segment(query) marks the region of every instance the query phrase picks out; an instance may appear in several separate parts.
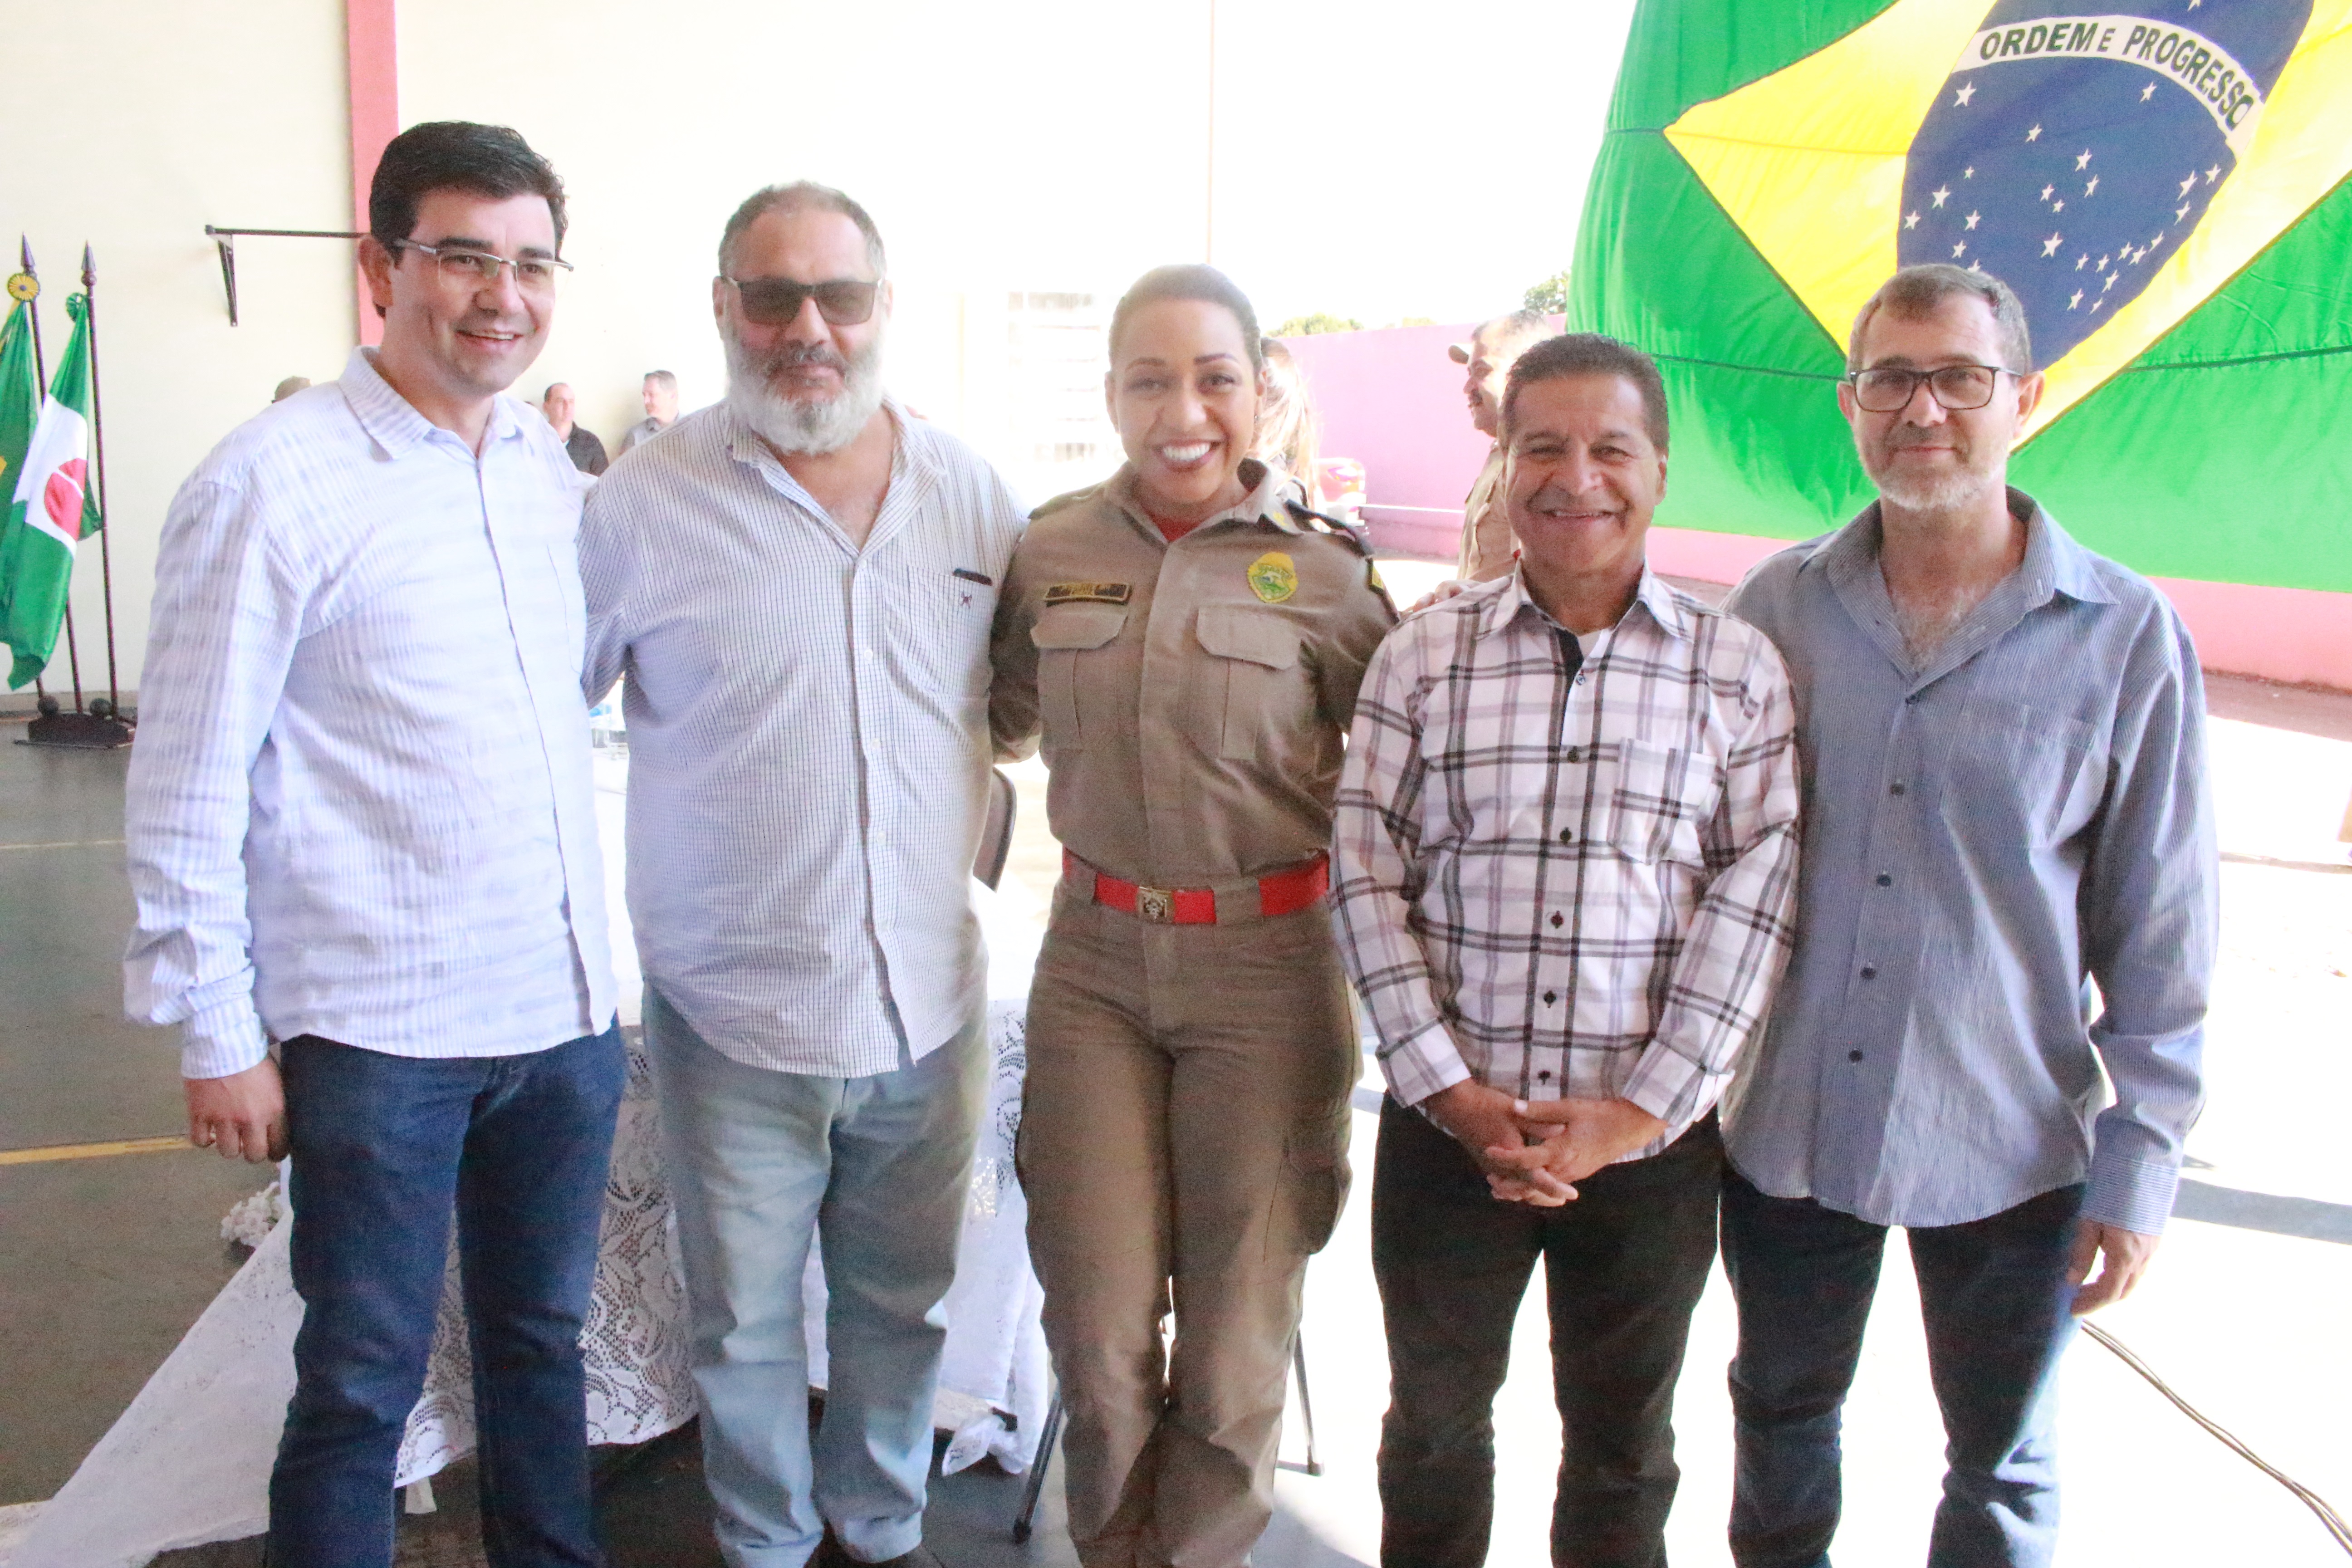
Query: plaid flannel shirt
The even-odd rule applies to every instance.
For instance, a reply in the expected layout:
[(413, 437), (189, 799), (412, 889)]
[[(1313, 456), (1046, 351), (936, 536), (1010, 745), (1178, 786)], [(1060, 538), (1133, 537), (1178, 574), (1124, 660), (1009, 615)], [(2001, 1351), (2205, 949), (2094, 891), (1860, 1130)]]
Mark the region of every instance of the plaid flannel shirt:
[(1666, 1134), (1632, 1158), (1656, 1152), (1706, 1113), (1727, 1087), (1741, 1048), (1764, 1016), (1790, 944), (1798, 859), (1799, 776), (1790, 684), (1780, 657), (1762, 634), (1644, 574), (1635, 603), (1613, 629), (1583, 640), (1581, 668), (1571, 672), (1560, 629), (1532, 602), (1517, 571), (1406, 620), (1378, 650), (1362, 686), (1336, 806), (1334, 919), (1342, 955), (1372, 1017), (1391, 1093), (1410, 1106), (1467, 1077), (1522, 1099), (1623, 1097), (1668, 1123)]

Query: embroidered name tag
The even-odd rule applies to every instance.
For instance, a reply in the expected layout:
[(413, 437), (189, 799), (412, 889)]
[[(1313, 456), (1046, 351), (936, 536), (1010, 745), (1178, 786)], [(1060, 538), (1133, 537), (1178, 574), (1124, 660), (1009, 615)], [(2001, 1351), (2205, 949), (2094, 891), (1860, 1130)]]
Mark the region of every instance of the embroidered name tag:
[(1045, 595), (1045, 605), (1087, 602), (1122, 605), (1129, 603), (1132, 593), (1131, 585), (1124, 583), (1065, 583), (1047, 585)]

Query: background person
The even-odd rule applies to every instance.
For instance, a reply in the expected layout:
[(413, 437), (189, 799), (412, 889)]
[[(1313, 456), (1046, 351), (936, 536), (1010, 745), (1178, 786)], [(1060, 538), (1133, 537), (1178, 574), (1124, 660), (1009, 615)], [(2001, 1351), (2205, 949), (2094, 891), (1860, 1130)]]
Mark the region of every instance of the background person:
[(299, 375), (290, 375), (282, 379), (274, 389), (271, 400), (273, 404), (283, 401), (297, 393), (310, 388), (313, 384), (310, 378)]
[(619, 452), (624, 455), (652, 437), (667, 428), (677, 418), (679, 400), (677, 376), (667, 369), (648, 372), (643, 379), (641, 395), (646, 417), (628, 427), (620, 441)]
[(1677, 1480), (1669, 1419), (1692, 1311), (1714, 1258), (1722, 1151), (1712, 1110), (1767, 1005), (1786, 954), (1796, 888), (1798, 778), (1789, 686), (1778, 655), (1755, 630), (1670, 587), (1646, 567), (1644, 537), (1667, 475), (1665, 393), (1650, 359), (1604, 336), (1577, 334), (1543, 341), (1517, 359), (1501, 411), (1505, 497), (1520, 546), (1515, 572), (1412, 616), (1381, 648), (1364, 682), (1338, 801), (1336, 919), (1342, 953), (1377, 1030), (1386, 1079), (1373, 1188), (1372, 1250), (1392, 1371), (1379, 1455), (1383, 1568), (1476, 1568), (1487, 1560), (1494, 1501), (1493, 1401), (1506, 1376), (1514, 1322), (1533, 1267), (1542, 1260), (1564, 1448), (1552, 1515), (1551, 1560), (1563, 1568), (1656, 1568)]
[[(2005, 283), (1933, 264), (1898, 271), (1856, 317), (1838, 399), (1880, 498), (1841, 531), (1774, 555), (1748, 574), (1728, 606), (1776, 640), (1797, 684), (1807, 805), (1797, 944), (1767, 1036), (1729, 1100), (1722, 1246), (1740, 1318), (1731, 1379), (1738, 1456), (1729, 1542), (1740, 1568), (1824, 1564), (1840, 1512), (1840, 1426), (1890, 1226), (1906, 1226), (1948, 1448), (1927, 1561), (1937, 1568), (2046, 1564), (2055, 1546), (2054, 1387), (2073, 1319), (2130, 1292), (2170, 1213), (2185, 1138), (2200, 1108), (2202, 1027), (2215, 944), (2218, 853), (2205, 780), (2201, 674), (2187, 629), (2150, 583), (2076, 544), (2031, 497), (2004, 484), (2008, 452), (2040, 396), (2022, 309)], [(2084, 976), (2096, 981), (2103, 1010), (2085, 1018)]]
[[(1128, 460), (1112, 479), (1039, 509), (1014, 560), (995, 625), (992, 721), (1001, 747), (1041, 746), (1051, 771), (1047, 810), (1066, 858), (1030, 997), (1020, 1162), (1048, 1341), (1067, 1411), (1066, 1488), (1072, 1540), (1087, 1568), (1170, 1563), (1240, 1568), (1265, 1529), (1306, 1261), (1327, 1242), (1346, 1192), (1349, 1102), (1359, 1055), (1324, 904), (1331, 795), (1359, 678), (1393, 616), (1353, 538), (1324, 531), (1298, 504), (1292, 479), (1248, 457), (1264, 398), (1258, 324), (1247, 300), (1221, 272), (1182, 265), (1146, 273), (1114, 309), (1105, 395)], [(1160, 1325), (1173, 1303), (1173, 1353), (1163, 1360)]]
[(542, 415), (564, 446), (569, 458), (579, 471), (596, 477), (604, 473), (610, 463), (602, 441), (592, 432), (574, 423), (575, 400), (572, 387), (566, 384), (552, 384), (546, 389), (541, 405)]
[[(936, 1563), (921, 1541), (933, 1405), (977, 1123), (987, 1084), (984, 964), (968, 885), (985, 817), (989, 631), (997, 591), (1025, 520), (994, 471), (954, 437), (909, 417), (884, 391), (881, 359), (892, 300), (882, 239), (866, 210), (841, 192), (804, 182), (756, 192), (726, 224), (711, 300), (729, 363), (729, 392), (602, 480), (590, 497), (581, 550), (590, 612), (586, 691), (600, 696), (621, 676), (631, 748), (628, 895), (646, 979), (645, 1016), (679, 1222), (705, 1462), (722, 1554), (733, 1568), (805, 1562), (819, 1548), (860, 1563)], [(820, 1222), (827, 1287), (828, 1398), (812, 1443), (801, 1280)]]
[(1465, 500), (1462, 537), (1455, 577), (1464, 582), (1491, 581), (1510, 574), (1517, 547), (1501, 484), (1504, 451), (1499, 437), (1500, 406), (1510, 367), (1530, 344), (1552, 334), (1549, 317), (1538, 310), (1523, 310), (1483, 322), (1467, 342), (1448, 346), (1448, 357), (1466, 369), (1463, 390), (1474, 426), (1494, 443), (1483, 469)]
[(1320, 424), (1303, 375), (1286, 344), (1276, 338), (1266, 337), (1260, 343), (1265, 391), (1251, 456), (1298, 480), (1306, 505), (1320, 510), (1324, 502), (1317, 464), (1319, 453)]
[(137, 923), (124, 967), (131, 1016), (181, 1026), (192, 1141), (257, 1162), (291, 1151), (291, 1275), (305, 1309), (294, 1348), (296, 1384), (269, 1489), (270, 1562), (387, 1568), (393, 1558), (395, 1454), (426, 1375), (455, 1209), (475, 1371), (483, 1531), (493, 1562), (576, 1568), (602, 1562), (592, 1520), (580, 1335), (590, 1301), (611, 1139), (624, 1083), (580, 667), (579, 485), (560, 445), (527, 404), (501, 394), (539, 356), (551, 322), (565, 205), (556, 173), (509, 129), (445, 121), (415, 126), (389, 142), (374, 173), (360, 261), (384, 326), (380, 348), (354, 350), (340, 382), (266, 411), (226, 437), (178, 492), (165, 525), (126, 823)]

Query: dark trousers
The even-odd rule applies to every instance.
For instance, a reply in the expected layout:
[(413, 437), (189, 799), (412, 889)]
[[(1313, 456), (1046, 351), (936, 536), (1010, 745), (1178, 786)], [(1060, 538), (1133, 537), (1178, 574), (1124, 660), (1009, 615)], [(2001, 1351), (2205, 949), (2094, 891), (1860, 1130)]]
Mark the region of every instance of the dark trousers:
[(1421, 1116), (1384, 1100), (1373, 1178), (1372, 1250), (1391, 1364), (1391, 1394), (1379, 1452), (1382, 1568), (1479, 1568), (1488, 1554), (1494, 1493), (1493, 1401), (1505, 1378), (1514, 1321), (1538, 1258), (1545, 1264), (1556, 1399), (1565, 1434), (1552, 1521), (1551, 1556), (1559, 1568), (1663, 1568), (1664, 1525), (1678, 1481), (1670, 1416), (1691, 1316), (1714, 1258), (1723, 1150), (1711, 1115), (1654, 1158), (1612, 1165), (1579, 1184), (1580, 1197), (1550, 1210), (1496, 1200), (1469, 1153)]
[(492, 1568), (591, 1568), (604, 1561), (593, 1532), (585, 1438), (585, 1394), (579, 1336), (590, 1302), (611, 1142), (625, 1075), (625, 1052), (616, 1028), (541, 1051), (500, 1058), (406, 1059), (308, 1036), (286, 1043), (281, 1056), (292, 1151), (290, 1268), (306, 1310), (295, 1345), (297, 1385), (270, 1484), (269, 1563), (276, 1568), (389, 1568), (394, 1542), (394, 1466), (408, 1416), (422, 1389), (443, 1285), (454, 1209), (473, 1361), (484, 1542)]
[[(1948, 1468), (1930, 1539), (1929, 1568), (2038, 1568), (2052, 1559), (2058, 1523), (2053, 1442), (2056, 1369), (2074, 1331), (2067, 1262), (2084, 1186), (2057, 1189), (1979, 1221), (1907, 1231), (1924, 1318), (1932, 1382), (1948, 1436)], [(1770, 1197), (1727, 1169), (1722, 1206), (1722, 1245), (1738, 1312), (1738, 1348), (1729, 1373), (1737, 1436), (1730, 1547), (1738, 1568), (1824, 1568), (1841, 1512), (1841, 1408), (1855, 1373), (1888, 1229), (1807, 1200)]]

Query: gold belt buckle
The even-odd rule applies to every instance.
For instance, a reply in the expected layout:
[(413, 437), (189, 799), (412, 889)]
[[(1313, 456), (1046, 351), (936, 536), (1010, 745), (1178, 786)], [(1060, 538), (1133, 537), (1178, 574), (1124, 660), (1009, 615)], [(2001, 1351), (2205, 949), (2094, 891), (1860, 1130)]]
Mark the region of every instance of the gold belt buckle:
[(1137, 914), (1143, 920), (1158, 923), (1171, 923), (1173, 920), (1173, 889), (1139, 886), (1137, 892)]

